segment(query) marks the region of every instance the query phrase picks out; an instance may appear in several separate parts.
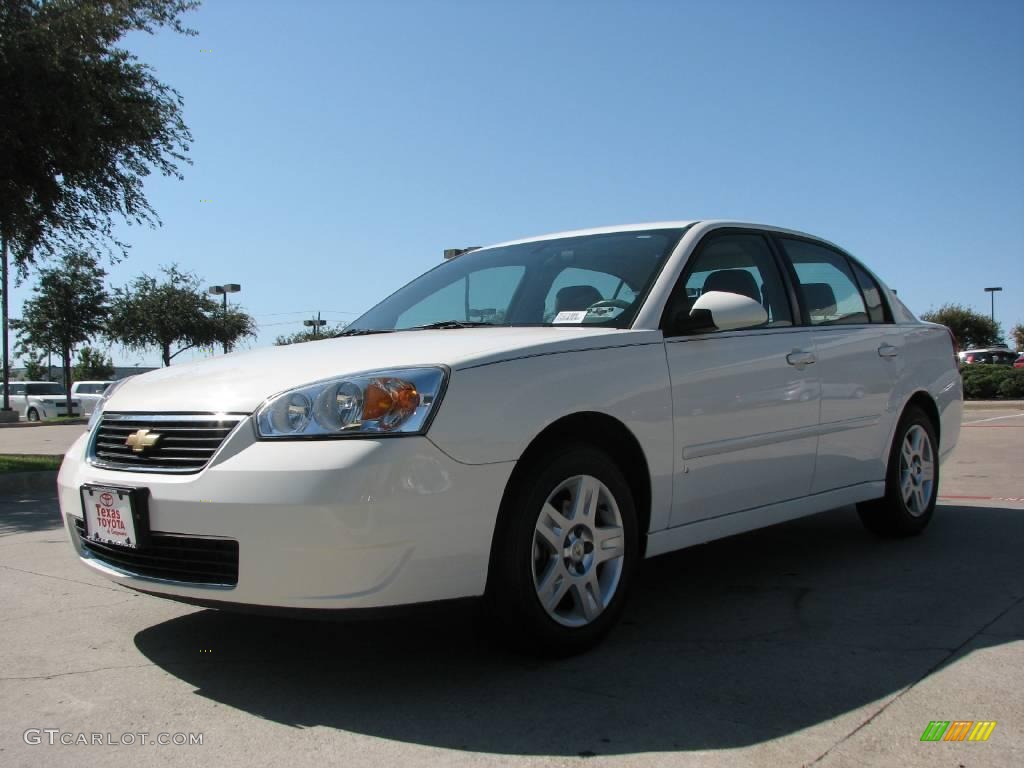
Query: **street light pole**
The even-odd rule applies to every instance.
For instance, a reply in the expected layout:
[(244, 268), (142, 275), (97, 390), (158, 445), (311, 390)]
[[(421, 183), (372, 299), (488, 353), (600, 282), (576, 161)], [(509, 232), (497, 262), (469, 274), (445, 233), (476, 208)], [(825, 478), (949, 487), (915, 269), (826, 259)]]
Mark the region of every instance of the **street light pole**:
[(222, 295), (223, 301), (224, 330), (223, 349), (224, 354), (228, 354), (229, 346), (227, 336), (227, 295), (230, 293), (240, 292), (241, 288), (240, 284), (225, 284), (212, 286), (208, 289), (210, 294), (215, 295)]
[(318, 338), (319, 328), (326, 324), (327, 321), (320, 319), (320, 312), (318, 312), (316, 319), (304, 320), (303, 322), (304, 326), (313, 328), (313, 335), (314, 339)]
[(991, 301), (991, 318), (993, 323), (995, 323), (994, 308), (994, 297), (995, 293), (1003, 290), (1003, 287), (986, 287), (983, 291), (990, 293)]
[(0, 250), (2, 254), (0, 261), (0, 300), (2, 316), (2, 371), (2, 409), (7, 418), (2, 420), (7, 420), (11, 418), (11, 413), (9, 394), (9, 378), (10, 374), (9, 359), (9, 304), (8, 245), (7, 238), (0, 233)]

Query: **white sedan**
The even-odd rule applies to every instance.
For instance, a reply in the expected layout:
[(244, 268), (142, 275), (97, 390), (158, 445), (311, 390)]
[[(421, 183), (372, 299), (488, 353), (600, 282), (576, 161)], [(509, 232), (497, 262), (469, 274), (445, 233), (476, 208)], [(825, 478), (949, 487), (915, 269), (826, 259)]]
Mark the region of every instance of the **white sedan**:
[(67, 453), (58, 480), (61, 506), (74, 551), (86, 566), (135, 590), (212, 607), (359, 610), (482, 597), (490, 615), (513, 639), (545, 654), (575, 653), (596, 643), (620, 616), (631, 580), (643, 558), (853, 503), (867, 527), (880, 535), (905, 536), (922, 532), (934, 513), (940, 465), (958, 442), (963, 392), (951, 337), (945, 328), (917, 320), (875, 274), (834, 244), (797, 232), (736, 222), (700, 221), (613, 227), (530, 238), (466, 252), (437, 266), (379, 303), (334, 339), (239, 353), (144, 374), (111, 386), (94, 413), (90, 430)]

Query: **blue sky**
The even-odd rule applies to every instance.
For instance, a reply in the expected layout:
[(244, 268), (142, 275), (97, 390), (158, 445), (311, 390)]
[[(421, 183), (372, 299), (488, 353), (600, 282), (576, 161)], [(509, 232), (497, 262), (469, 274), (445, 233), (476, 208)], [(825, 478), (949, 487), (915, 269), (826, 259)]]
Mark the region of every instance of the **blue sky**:
[[(917, 313), (953, 300), (989, 312), (987, 285), (1002, 285), (995, 313), (1006, 329), (1024, 318), (1024, 3), (1016, 2), (537, 2), (385, 2), (209, 0), (188, 19), (200, 36), (134, 36), (130, 46), (182, 95), (195, 140), (185, 182), (153, 178), (146, 188), (165, 225), (159, 229), (125, 228), (133, 255), (109, 271), (114, 284), (173, 261), (213, 282), (241, 282), (244, 292), (231, 296), (258, 319), (262, 346), (319, 310), (330, 322), (352, 318), (439, 260), (443, 249), (581, 227), (668, 219), (737, 218), (797, 228), (834, 240), (865, 260)], [(113, 349), (117, 362), (157, 364), (158, 356)], [(13, 292), (12, 315), (30, 291), (25, 284)]]

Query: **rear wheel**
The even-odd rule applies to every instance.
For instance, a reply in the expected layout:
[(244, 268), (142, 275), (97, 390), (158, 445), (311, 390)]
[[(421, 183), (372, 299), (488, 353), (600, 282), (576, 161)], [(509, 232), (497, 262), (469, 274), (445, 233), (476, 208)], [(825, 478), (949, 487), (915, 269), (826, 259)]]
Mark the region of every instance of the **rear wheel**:
[(488, 600), (492, 619), (504, 636), (519, 647), (547, 656), (562, 656), (587, 650), (601, 640), (619, 618), (639, 551), (636, 513), (632, 494), (620, 470), (604, 452), (587, 445), (576, 445), (547, 456), (522, 474), (516, 487), (510, 490), (495, 537)]
[(28, 421), (33, 422), (38, 422), (40, 419), (38, 411), (34, 408), (29, 408), (26, 415)]
[(886, 479), (886, 495), (881, 499), (859, 504), (858, 512), (865, 527), (878, 535), (899, 537), (915, 535), (923, 531), (933, 516), (936, 503), (939, 480), (938, 444), (934, 425), (928, 415), (917, 406), (909, 406), (904, 414), (895, 433)]

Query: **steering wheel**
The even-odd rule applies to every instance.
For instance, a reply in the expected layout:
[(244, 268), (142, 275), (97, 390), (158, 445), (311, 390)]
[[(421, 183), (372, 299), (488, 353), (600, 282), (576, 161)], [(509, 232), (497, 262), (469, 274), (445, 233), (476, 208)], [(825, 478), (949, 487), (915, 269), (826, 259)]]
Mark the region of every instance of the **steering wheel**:
[(588, 312), (596, 308), (609, 307), (619, 308), (624, 310), (629, 309), (633, 302), (630, 302), (618, 299), (608, 299), (599, 301), (591, 305), (587, 309)]

